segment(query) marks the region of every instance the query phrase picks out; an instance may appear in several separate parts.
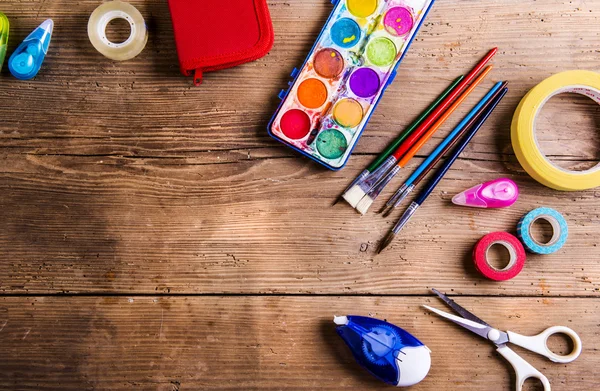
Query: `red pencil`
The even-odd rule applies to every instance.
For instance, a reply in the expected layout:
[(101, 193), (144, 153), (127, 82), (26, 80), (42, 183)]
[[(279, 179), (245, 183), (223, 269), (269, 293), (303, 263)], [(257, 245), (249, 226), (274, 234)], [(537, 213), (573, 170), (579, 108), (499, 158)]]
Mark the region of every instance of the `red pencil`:
[(487, 53), (487, 54), (470, 72), (459, 84), (430, 115), (396, 150), (393, 155), (396, 160), (400, 160), (403, 156), (412, 146), (425, 132), (442, 114), (461, 93), (465, 90), (467, 86), (491, 59), (497, 52), (498, 48), (494, 48)]
[(382, 191), (402, 168), (404, 168), (415, 155), (424, 145), (447, 120), (452, 114), (464, 101), (483, 80), (494, 66), (488, 65), (466, 89), (450, 106), (424, 134), (421, 138), (416, 141), (397, 163), (395, 167), (385, 175), (359, 202), (356, 207), (357, 211), (364, 215)]
[(486, 55), (435, 109), (389, 157), (381, 164), (379, 168), (370, 174), (360, 182), (355, 185), (345, 193), (344, 197), (352, 206), (356, 205), (381, 181), (382, 177), (388, 173), (388, 182), (396, 175), (399, 170), (396, 165), (397, 163), (435, 122), (439, 119), (457, 97), (464, 92), (468, 85), (474, 80), (477, 75), (496, 53), (499, 48), (492, 48)]

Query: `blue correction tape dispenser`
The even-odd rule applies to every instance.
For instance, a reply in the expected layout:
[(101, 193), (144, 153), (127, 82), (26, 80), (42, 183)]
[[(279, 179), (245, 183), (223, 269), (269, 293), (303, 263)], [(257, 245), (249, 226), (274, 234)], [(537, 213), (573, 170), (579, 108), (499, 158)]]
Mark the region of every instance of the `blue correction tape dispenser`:
[(402, 387), (412, 386), (422, 381), (429, 372), (431, 364), (430, 350), (421, 342), (408, 332), (394, 325), (384, 321), (368, 317), (356, 316), (335, 316), (334, 321), (337, 326), (337, 332), (350, 348), (355, 358), (359, 364), (369, 371), (372, 375), (389, 384)]
[(32, 33), (28, 35), (11, 56), (8, 63), (9, 69), (12, 75), (18, 79), (23, 80), (29, 80), (36, 76), (40, 69), (47, 53), (50, 43), (54, 24), (52, 20), (48, 19), (35, 29)]

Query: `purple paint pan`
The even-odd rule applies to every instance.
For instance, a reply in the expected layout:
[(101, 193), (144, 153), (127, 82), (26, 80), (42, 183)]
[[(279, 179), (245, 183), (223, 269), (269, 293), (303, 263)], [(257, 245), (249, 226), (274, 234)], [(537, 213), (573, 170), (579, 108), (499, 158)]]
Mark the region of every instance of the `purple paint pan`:
[(349, 81), (349, 85), (352, 92), (357, 96), (363, 98), (368, 98), (374, 96), (379, 91), (380, 87), (380, 80), (377, 72), (372, 69), (368, 68), (359, 68), (352, 74)]

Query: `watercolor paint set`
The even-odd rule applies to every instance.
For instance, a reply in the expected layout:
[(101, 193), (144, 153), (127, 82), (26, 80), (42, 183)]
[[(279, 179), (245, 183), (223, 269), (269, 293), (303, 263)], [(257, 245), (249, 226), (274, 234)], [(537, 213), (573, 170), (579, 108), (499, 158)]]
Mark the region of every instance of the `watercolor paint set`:
[(336, 0), (334, 8), (302, 68), (292, 72), (293, 81), (288, 89), (281, 92), (279, 97), (283, 100), (267, 128), (271, 136), (332, 170), (343, 168), (381, 98), (385, 90), (394, 80), (398, 66), (435, 0)]

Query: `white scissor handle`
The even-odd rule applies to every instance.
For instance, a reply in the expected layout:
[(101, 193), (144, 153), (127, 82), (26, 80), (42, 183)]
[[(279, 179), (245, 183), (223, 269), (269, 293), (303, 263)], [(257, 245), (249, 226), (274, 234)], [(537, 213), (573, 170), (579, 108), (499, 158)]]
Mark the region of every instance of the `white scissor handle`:
[[(537, 353), (550, 359), (551, 361), (559, 363), (569, 363), (578, 358), (582, 350), (582, 343), (580, 337), (572, 329), (561, 326), (555, 326), (547, 329), (538, 335), (536, 336), (525, 336), (509, 331), (507, 332), (510, 342), (533, 352)], [(547, 343), (550, 336), (556, 334), (563, 334), (568, 336), (573, 342), (573, 351), (567, 355), (560, 355), (556, 354), (549, 349)]]
[(530, 364), (505, 345), (502, 345), (496, 349), (514, 368), (516, 377), (516, 391), (522, 391), (522, 388), (526, 380), (530, 378), (535, 378), (540, 380), (544, 387), (544, 391), (551, 391), (551, 387), (547, 378)]

